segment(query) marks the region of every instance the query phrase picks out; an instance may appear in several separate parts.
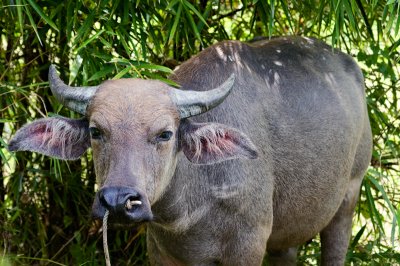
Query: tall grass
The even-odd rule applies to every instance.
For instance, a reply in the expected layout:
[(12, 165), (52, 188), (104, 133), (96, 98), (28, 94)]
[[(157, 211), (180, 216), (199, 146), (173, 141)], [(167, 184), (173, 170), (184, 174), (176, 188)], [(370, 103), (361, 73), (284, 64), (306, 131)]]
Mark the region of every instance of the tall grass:
[[(371, 166), (363, 184), (353, 230), (354, 234), (348, 254), (348, 263), (357, 265), (386, 264), (400, 263), (399, 226), (400, 222), (399, 161), (400, 146), (399, 87), (400, 6), (398, 1), (330, 0), (285, 1), (281, 0), (255, 1), (246, 0), (236, 1), (173, 0), (169, 1), (50, 1), (17, 0), (1, 2), (0, 10), (0, 167), (0, 265), (16, 264), (103, 265), (100, 223), (89, 219), (90, 209), (95, 190), (95, 178), (90, 151), (79, 161), (63, 162), (36, 154), (22, 152), (11, 155), (6, 148), (11, 135), (25, 123), (41, 117), (59, 114), (72, 117), (79, 116), (63, 108), (50, 94), (47, 81), (47, 73), (50, 63), (58, 64), (63, 79), (71, 84), (84, 85), (95, 85), (106, 79), (133, 77), (159, 79), (164, 81), (174, 67), (211, 44), (224, 39), (250, 40), (260, 36), (287, 35), (292, 34), (318, 37), (349, 53), (360, 63), (366, 78), (369, 112), (374, 135), (374, 150)], [(111, 257), (114, 263), (136, 265), (147, 264), (144, 227), (133, 231), (111, 231), (109, 237)], [(308, 265), (319, 262), (319, 247), (317, 238), (302, 247), (299, 253), (301, 260)]]

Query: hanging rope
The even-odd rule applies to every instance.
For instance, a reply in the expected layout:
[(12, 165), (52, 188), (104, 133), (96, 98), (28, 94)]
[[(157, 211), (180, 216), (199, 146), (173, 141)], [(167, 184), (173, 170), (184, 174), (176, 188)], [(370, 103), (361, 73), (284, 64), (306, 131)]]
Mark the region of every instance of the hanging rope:
[[(110, 258), (109, 253), (108, 245), (107, 240), (107, 225), (109, 213), (109, 210), (106, 210), (105, 214), (103, 218), (103, 246), (106, 264), (106, 266), (111, 266)], [(128, 199), (126, 203), (125, 207), (127, 210), (131, 210), (133, 206), (142, 204), (142, 202), (138, 200), (130, 200)]]
[(106, 210), (103, 220), (103, 247), (105, 256), (106, 266), (111, 266), (110, 258), (109, 253), (107, 239), (107, 224), (109, 213), (109, 212), (110, 211)]

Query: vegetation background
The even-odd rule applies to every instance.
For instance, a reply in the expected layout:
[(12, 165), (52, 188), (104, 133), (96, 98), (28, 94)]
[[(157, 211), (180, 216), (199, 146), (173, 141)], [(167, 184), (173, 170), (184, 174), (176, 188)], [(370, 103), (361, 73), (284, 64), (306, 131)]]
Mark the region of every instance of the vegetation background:
[[(106, 79), (126, 77), (152, 78), (164, 80), (175, 66), (207, 47), (221, 40), (230, 39), (248, 41), (262, 36), (295, 35), (318, 37), (350, 54), (358, 61), (365, 75), (369, 111), (374, 137), (374, 150), (370, 168), (362, 185), (362, 192), (354, 220), (353, 236), (348, 253), (348, 265), (400, 265), (400, 259), (400, 173), (399, 159), (400, 147), (399, 87), (400, 33), (399, 0), (389, 0), (190, 0), (155, 1), (151, 0), (122, 1), (98, 0), (41, 0), (2, 0), (0, 8), (0, 245), (0, 265), (103, 265), (104, 261), (100, 230), (101, 222), (90, 220), (90, 210), (96, 187), (91, 154), (87, 153), (81, 160), (66, 162), (27, 152), (12, 154), (7, 151), (7, 143), (14, 132), (25, 123), (41, 117), (59, 115), (79, 117), (55, 101), (48, 87), (47, 76), (50, 63), (56, 63), (65, 82), (78, 85), (95, 85)], [(142, 265), (147, 263), (144, 228), (132, 231), (109, 231), (111, 259), (114, 265)], [(315, 265), (319, 262), (320, 251), (318, 237), (299, 249), (300, 264)]]

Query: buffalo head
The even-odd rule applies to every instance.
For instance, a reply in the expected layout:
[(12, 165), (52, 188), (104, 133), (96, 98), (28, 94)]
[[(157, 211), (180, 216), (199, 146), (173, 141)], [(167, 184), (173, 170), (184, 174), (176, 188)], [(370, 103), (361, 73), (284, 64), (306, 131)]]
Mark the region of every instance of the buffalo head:
[(228, 96), (234, 84), (234, 74), (218, 87), (207, 91), (180, 90), (158, 81), (135, 79), (124, 79), (107, 81), (98, 86), (90, 87), (69, 87), (58, 76), (53, 65), (49, 72), (50, 88), (57, 99), (70, 109), (84, 115), (83, 119), (73, 119), (58, 117), (39, 119), (21, 128), (9, 143), (9, 151), (28, 150), (63, 159), (77, 159), (90, 147), (92, 147), (97, 179), (100, 189), (97, 193), (93, 207), (93, 215), (99, 218), (103, 217), (106, 209), (110, 210), (110, 218), (119, 223), (134, 223), (153, 220), (151, 205), (161, 197), (174, 174), (178, 155), (181, 150), (190, 162), (202, 164), (210, 164), (238, 157), (257, 158), (257, 150), (247, 136), (237, 130), (221, 124), (213, 123), (193, 123), (188, 118), (205, 112), (217, 106)]

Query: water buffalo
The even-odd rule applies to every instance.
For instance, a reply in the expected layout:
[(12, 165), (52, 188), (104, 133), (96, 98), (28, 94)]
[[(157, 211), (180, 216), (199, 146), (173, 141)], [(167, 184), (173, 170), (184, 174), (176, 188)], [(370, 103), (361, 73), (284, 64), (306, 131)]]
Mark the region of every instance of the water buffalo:
[(28, 150), (63, 159), (78, 159), (88, 147), (92, 147), (96, 173), (100, 187), (93, 204), (93, 215), (101, 218), (109, 210), (111, 222), (121, 224), (135, 224), (147, 222), (147, 242), (150, 261), (154, 265), (261, 265), (266, 251), (271, 265), (295, 265), (297, 246), (320, 234), (322, 246), (322, 265), (343, 265), (351, 233), (352, 217), (359, 194), (360, 186), (371, 156), (371, 131), (367, 113), (363, 75), (351, 57), (315, 39), (299, 37), (284, 37), (250, 43), (226, 41), (211, 46), (178, 67), (170, 77), (182, 87), (174, 88), (159, 81), (135, 79), (123, 79), (107, 81), (96, 87), (69, 87), (57, 75), (54, 67), (50, 67), (49, 78), (50, 86), (55, 97), (69, 108), (83, 114), (84, 118), (75, 120), (61, 117), (39, 119), (21, 128), (9, 144), (9, 150)]

